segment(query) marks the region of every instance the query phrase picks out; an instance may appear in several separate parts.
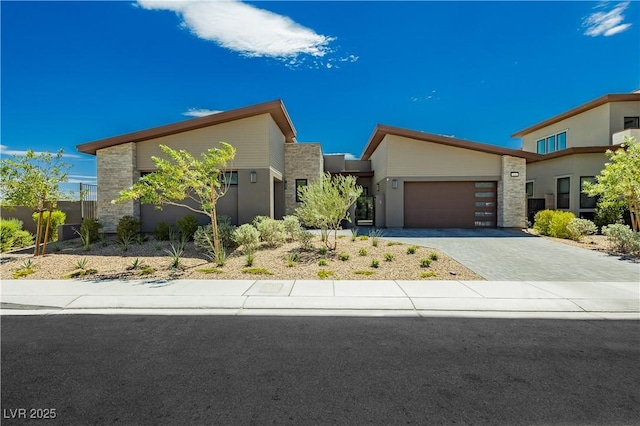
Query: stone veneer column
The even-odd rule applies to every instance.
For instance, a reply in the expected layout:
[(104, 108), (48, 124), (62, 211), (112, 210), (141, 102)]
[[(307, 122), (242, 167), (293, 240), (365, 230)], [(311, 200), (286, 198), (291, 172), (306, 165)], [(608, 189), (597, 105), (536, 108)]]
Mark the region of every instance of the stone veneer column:
[(319, 143), (286, 143), (284, 155), (285, 157), (285, 171), (284, 175), (285, 185), (285, 215), (292, 215), (300, 204), (295, 201), (296, 197), (296, 190), (295, 183), (296, 179), (306, 179), (310, 182), (315, 179), (319, 178), (323, 173), (323, 160), (321, 147)]
[[(523, 158), (515, 157), (504, 155), (501, 160), (501, 180), (498, 184), (498, 227), (509, 228), (522, 228), (525, 226), (526, 214), (526, 191), (525, 187), (526, 177), (526, 160)], [(519, 176), (515, 177), (511, 176), (511, 172), (517, 172)]]
[(97, 180), (98, 184), (97, 209), (98, 220), (103, 224), (103, 231), (108, 233), (115, 232), (119, 219), (124, 216), (129, 215), (139, 219), (140, 215), (139, 201), (130, 201), (116, 204), (111, 202), (119, 196), (119, 191), (131, 187), (139, 178), (136, 163), (136, 143), (126, 143), (98, 150), (96, 154), (97, 158)]

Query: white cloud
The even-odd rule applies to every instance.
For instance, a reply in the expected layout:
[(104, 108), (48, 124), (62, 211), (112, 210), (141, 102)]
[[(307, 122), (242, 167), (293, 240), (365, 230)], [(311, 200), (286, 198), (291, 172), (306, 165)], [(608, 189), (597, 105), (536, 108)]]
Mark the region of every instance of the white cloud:
[[(4, 145), (0, 145), (0, 153), (4, 156), (14, 155), (17, 156), (24, 156), (27, 154), (27, 150), (16, 150), (8, 149), (8, 146)], [(79, 155), (63, 153), (62, 156), (64, 158), (81, 159), (85, 157)], [(43, 153), (43, 151), (34, 151), (35, 154), (38, 155)], [(57, 152), (51, 152), (54, 156)]]
[(353, 154), (349, 153), (328, 153), (323, 155), (343, 155), (345, 156), (345, 160), (356, 160), (360, 159)]
[[(623, 23), (624, 17), (623, 13), (631, 3), (628, 1), (616, 4), (610, 11), (597, 11), (583, 19), (582, 26), (586, 28), (584, 34), (590, 36), (594, 37), (602, 35), (605, 36), (611, 36), (622, 32), (631, 27), (632, 23)], [(601, 2), (595, 7), (598, 9), (608, 9), (608, 2)]]
[(184, 112), (183, 111), (182, 115), (192, 117), (201, 117), (209, 115), (216, 114), (223, 112), (224, 111), (219, 110), (199, 109), (195, 108), (191, 108)]
[[(212, 41), (223, 47), (249, 57), (267, 57), (282, 60), (287, 66), (294, 67), (301, 65), (301, 57), (323, 58), (332, 51), (328, 45), (336, 38), (317, 33), (313, 30), (297, 23), (288, 17), (234, 0), (195, 1), (181, 0), (174, 1), (152, 0), (138, 0), (137, 4), (146, 10), (167, 10), (175, 12), (182, 20), (181, 25), (189, 30), (196, 36), (202, 39)], [(354, 62), (358, 59), (354, 54), (336, 60)], [(317, 67), (326, 65), (312, 61), (311, 65)]]

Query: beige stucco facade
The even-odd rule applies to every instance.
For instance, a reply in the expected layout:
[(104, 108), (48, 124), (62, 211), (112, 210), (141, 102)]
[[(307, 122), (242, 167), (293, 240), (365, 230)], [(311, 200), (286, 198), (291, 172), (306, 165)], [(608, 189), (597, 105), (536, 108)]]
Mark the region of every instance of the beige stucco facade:
[[(497, 225), (501, 227), (523, 227), (525, 220), (525, 192), (524, 179), (526, 172), (526, 159), (517, 157), (484, 152), (388, 134), (382, 140), (371, 156), (371, 162), (374, 173), (371, 194), (375, 196), (375, 225), (379, 227), (404, 228), (404, 182), (473, 181), (491, 181), (498, 182), (498, 210)], [(518, 177), (511, 177), (510, 172), (516, 172)], [(394, 189), (394, 181), (398, 183)]]

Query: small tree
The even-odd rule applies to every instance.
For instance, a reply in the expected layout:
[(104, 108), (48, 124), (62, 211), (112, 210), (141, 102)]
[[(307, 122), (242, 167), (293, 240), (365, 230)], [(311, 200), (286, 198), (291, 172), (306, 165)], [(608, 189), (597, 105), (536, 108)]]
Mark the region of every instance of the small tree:
[[(52, 212), (57, 201), (71, 199), (71, 193), (61, 190), (60, 183), (68, 182), (68, 170), (72, 167), (62, 161), (63, 155), (62, 149), (55, 154), (47, 152), (37, 153), (29, 149), (24, 156), (15, 155), (11, 158), (0, 159), (0, 192), (3, 207), (23, 206), (34, 210), (38, 215), (36, 237), (35, 256), (45, 254), (51, 223)], [(46, 224), (43, 224), (43, 214), (46, 210), (48, 213)], [(41, 242), (41, 234), (45, 239)], [(45, 231), (41, 232), (44, 225)]]
[(610, 161), (596, 178), (596, 183), (585, 182), (583, 192), (590, 196), (600, 196), (599, 205), (604, 206), (616, 206), (622, 202), (626, 203), (630, 214), (632, 227), (635, 232), (640, 231), (640, 143), (633, 138), (626, 138), (620, 149), (615, 151), (607, 150), (606, 154)]
[[(142, 177), (129, 189), (120, 191), (120, 196), (113, 202), (120, 202), (139, 199), (143, 203), (154, 204), (159, 210), (166, 204), (182, 207), (197, 213), (205, 214), (210, 217), (212, 228), (214, 251), (217, 257), (222, 254), (217, 224), (216, 204), (219, 198), (225, 195), (229, 187), (229, 179), (224, 178), (227, 164), (235, 158), (235, 148), (228, 143), (220, 142), (221, 148), (212, 148), (201, 154), (200, 159), (196, 159), (193, 155), (184, 150), (176, 151), (164, 145), (159, 146), (169, 159), (151, 157), (157, 170)], [(194, 201), (198, 207), (188, 204), (189, 200)]]
[(337, 232), (343, 220), (351, 221), (348, 210), (356, 201), (363, 191), (362, 187), (356, 184), (356, 176), (344, 176), (340, 175), (332, 177), (330, 173), (325, 173), (321, 178), (311, 182), (307, 185), (299, 188), (298, 194), (303, 206), (296, 209), (296, 214), (305, 225), (318, 228), (326, 232), (332, 229), (334, 236), (334, 241), (332, 246), (328, 237), (324, 242), (329, 249), (335, 250), (337, 246)]

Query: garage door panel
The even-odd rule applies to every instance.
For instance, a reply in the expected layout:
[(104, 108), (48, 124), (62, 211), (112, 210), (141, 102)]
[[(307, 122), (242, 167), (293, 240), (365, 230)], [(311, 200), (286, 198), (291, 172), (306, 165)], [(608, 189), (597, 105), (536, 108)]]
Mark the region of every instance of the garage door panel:
[(404, 226), (410, 228), (473, 228), (479, 226), (485, 227), (490, 226), (495, 228), (496, 212), (496, 182), (404, 182)]

